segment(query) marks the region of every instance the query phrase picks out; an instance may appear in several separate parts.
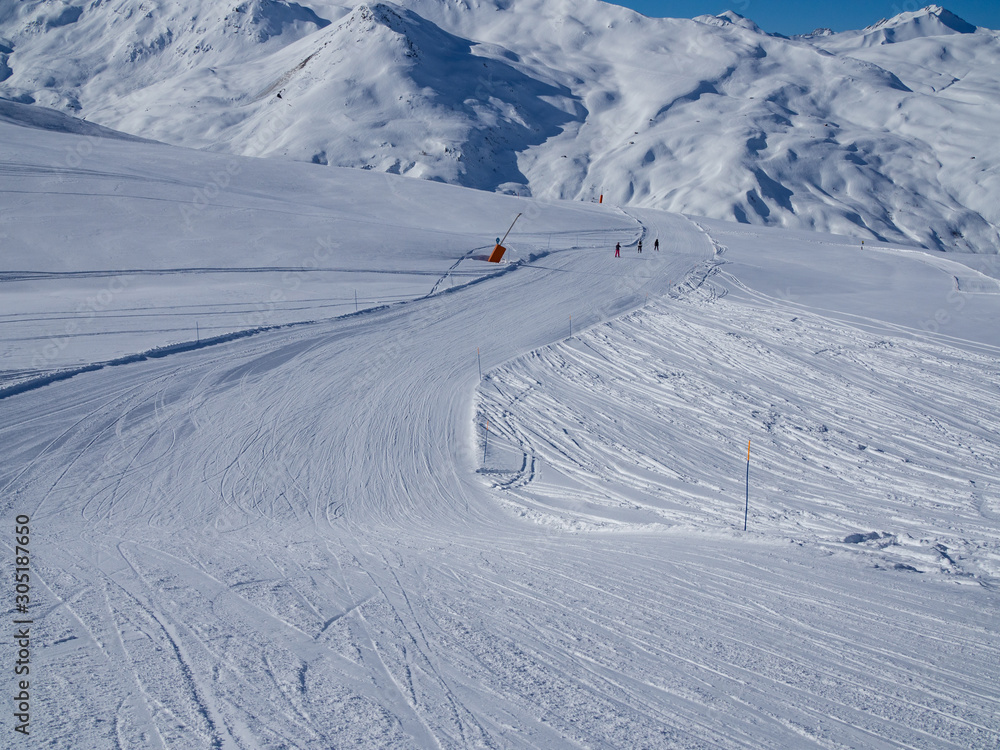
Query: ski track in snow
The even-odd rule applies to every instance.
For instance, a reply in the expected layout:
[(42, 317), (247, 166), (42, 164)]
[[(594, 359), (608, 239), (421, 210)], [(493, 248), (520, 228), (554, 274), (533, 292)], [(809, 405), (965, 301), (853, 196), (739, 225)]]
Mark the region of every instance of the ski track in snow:
[[(754, 440), (754, 506), (758, 521), (787, 533), (839, 539), (849, 532), (876, 526), (903, 536), (933, 527), (949, 547), (970, 539), (983, 540), (995, 554), (997, 539), (992, 519), (983, 519), (977, 498), (993, 484), (998, 466), (994, 442), (998, 427), (996, 359), (948, 347), (876, 336), (802, 313), (795, 315), (716, 298), (702, 290), (701, 299), (667, 298), (567, 343), (541, 351), (491, 375), (483, 391), (485, 415), (529, 460), (573, 477), (581, 519), (612, 524), (634, 512), (635, 521), (703, 525), (708, 514), (719, 527), (729, 528), (742, 508), (742, 467), (736, 446), (741, 435)], [(546, 494), (546, 482), (522, 481), (523, 477), (509, 478), (511, 493), (533, 508), (532, 497)], [(568, 496), (557, 480), (550, 488), (555, 498)]]
[[(52, 743), (77, 747), (354, 747), (989, 748), (1000, 742), (997, 609), (997, 359), (983, 352), (862, 330), (809, 311), (794, 313), (728, 292), (722, 247), (691, 221), (662, 214), (634, 213), (614, 230), (552, 251), (477, 285), (350, 317), (259, 333), (251, 338), (87, 373), (3, 400), (4, 508), (31, 513), (44, 604), (39, 604), (38, 732)], [(745, 439), (752, 438), (750, 534), (739, 532)], [(634, 223), (621, 260), (609, 252), (626, 220)], [(848, 545), (845, 535), (871, 530), (889, 535)], [(477, 387), (476, 348), (487, 376)], [(657, 255), (648, 237), (670, 238)]]

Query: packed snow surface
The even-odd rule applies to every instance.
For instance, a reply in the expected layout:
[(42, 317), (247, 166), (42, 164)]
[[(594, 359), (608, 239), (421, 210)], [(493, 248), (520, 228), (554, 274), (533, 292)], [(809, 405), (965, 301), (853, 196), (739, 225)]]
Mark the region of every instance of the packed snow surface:
[[(32, 562), (32, 745), (83, 748), (577, 747), (656, 748), (995, 748), (1000, 742), (1000, 484), (1000, 288), (991, 258), (941, 254), (829, 235), (775, 230), (590, 202), (541, 202), (367, 172), (205, 153), (122, 139), (25, 106), (8, 105), (0, 118), (3, 368), (0, 390), (0, 505), (4, 519), (30, 515)], [(505, 265), (482, 260), (518, 212)], [(743, 532), (747, 441), (750, 451), (748, 531)]]
[(1000, 218), (1000, 42), (997, 31), (972, 26), (939, 6), (907, 11), (862, 30), (788, 38), (768, 34), (735, 12), (689, 19), (654, 19), (595, 0), (409, 0), (347, 4), (335, 0), (216, 2), (212, 0), (160, 0), (154, 3), (27, 0), (0, 8), (0, 96), (54, 108), (139, 136), (191, 147), (365, 169), (549, 199), (597, 199), (753, 224), (807, 229), (947, 250), (998, 253)]

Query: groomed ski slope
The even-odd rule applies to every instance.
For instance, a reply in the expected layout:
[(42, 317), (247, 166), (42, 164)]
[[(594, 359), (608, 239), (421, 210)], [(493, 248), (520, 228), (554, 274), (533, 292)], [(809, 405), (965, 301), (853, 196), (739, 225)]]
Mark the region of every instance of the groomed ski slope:
[[(0, 199), (3, 208), (0, 319), (6, 333), (0, 343), (0, 377), (7, 384), (144, 351), (273, 326), (333, 317), (391, 304), (465, 284), (498, 270), (476, 260), (493, 249), (492, 241), (519, 211), (531, 216), (536, 204), (465, 190), (456, 204), (453, 190), (434, 182), (416, 186), (392, 177), (226, 156), (147, 143), (47, 110), (0, 100)], [(514, 261), (548, 245), (549, 234), (575, 224), (572, 212), (564, 222), (554, 219), (519, 232), (507, 258)]]
[[(992, 748), (1000, 741), (998, 598), (998, 351), (995, 280), (952, 260), (820, 235), (766, 231), (655, 212), (576, 204), (534, 204), (436, 185), (450, 214), (466, 218), (467, 246), (441, 265), (476, 264), (476, 222), (486, 223), (489, 200), (506, 223), (516, 205), (532, 209), (519, 262), (497, 271), (482, 264), (470, 285), (432, 283), (413, 299), (338, 318), (316, 316), (230, 342), (92, 371), (0, 399), (4, 518), (30, 513), (35, 570), (32, 613), (36, 623), (33, 744), (66, 747), (285, 748), (375, 747)], [(431, 239), (400, 239), (393, 205), (419, 199), (427, 185), (399, 180), (399, 193), (373, 198), (361, 224), (426, 261), (439, 250)], [(750, 531), (741, 531), (746, 439), (753, 439)], [(336, 172), (359, 195), (381, 176)], [(122, 225), (97, 214), (73, 233)], [(171, 158), (194, 173), (196, 157), (170, 149)], [(274, 185), (290, 166), (268, 165)], [(159, 160), (162, 147), (134, 146)], [(880, 537), (846, 544), (851, 533)], [(239, 184), (226, 197), (243, 203)]]

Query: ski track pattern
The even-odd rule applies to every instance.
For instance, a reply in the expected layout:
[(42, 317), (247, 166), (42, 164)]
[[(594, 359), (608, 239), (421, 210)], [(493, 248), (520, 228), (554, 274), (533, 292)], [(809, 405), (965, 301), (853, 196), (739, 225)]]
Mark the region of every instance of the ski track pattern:
[(568, 342), (536, 352), (491, 374), (480, 390), (482, 412), (493, 424), (495, 453), (503, 451), (500, 435), (525, 466), (543, 464), (573, 478), (574, 508), (565, 507), (566, 487), (496, 465), (511, 498), (525, 512), (552, 513), (552, 523), (598, 528), (647, 523), (703, 527), (709, 519), (720, 529), (732, 528), (743, 510), (745, 439), (753, 440), (751, 507), (755, 525), (812, 542), (838, 542), (853, 532), (879, 531), (886, 536), (868, 547), (925, 560), (925, 568), (970, 575), (989, 585), (997, 576), (998, 535), (994, 518), (983, 512), (983, 499), (992, 495), (1000, 459), (995, 440), (1000, 424), (1000, 397), (995, 386), (1000, 370), (994, 358), (938, 344), (877, 336), (804, 314), (793, 315), (719, 298), (702, 289), (696, 298), (674, 298), (657, 302)]
[[(263, 333), (253, 339), (95, 372), (3, 401), (3, 506), (32, 512), (45, 605), (39, 605), (41, 732), (56, 745), (84, 747), (369, 748), (706, 747), (989, 748), (1000, 740), (996, 606), (997, 519), (981, 511), (998, 470), (996, 360), (940, 346), (882, 339), (805, 315), (791, 316), (730, 301), (713, 278), (724, 254), (686, 220), (661, 217), (657, 227), (639, 213), (626, 239), (670, 235), (674, 252), (611, 263), (610, 249), (626, 230), (592, 236), (479, 286), (362, 316)], [(733, 531), (741, 506), (741, 444), (754, 438), (751, 534)], [(891, 535), (857, 545), (843, 544), (844, 534), (872, 529)], [(476, 392), (476, 346), (485, 351), (487, 377)], [(482, 466), (484, 417), (490, 417), (492, 443)], [(594, 291), (580, 300), (583, 275)], [(904, 561), (924, 574), (893, 568)]]

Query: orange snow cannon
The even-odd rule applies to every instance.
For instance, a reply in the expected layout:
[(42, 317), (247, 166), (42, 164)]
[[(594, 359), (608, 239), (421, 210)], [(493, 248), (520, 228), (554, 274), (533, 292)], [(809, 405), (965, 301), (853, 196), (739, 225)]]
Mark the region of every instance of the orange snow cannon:
[(522, 214), (518, 213), (505, 234), (496, 244), (494, 249), (488, 260), (489, 262), (496, 263), (500, 262), (507, 249), (501, 244), (509, 234), (517, 220)]
[(499, 263), (503, 256), (506, 251), (505, 247), (497, 243), (492, 253), (488, 259), (488, 262), (495, 263)]

